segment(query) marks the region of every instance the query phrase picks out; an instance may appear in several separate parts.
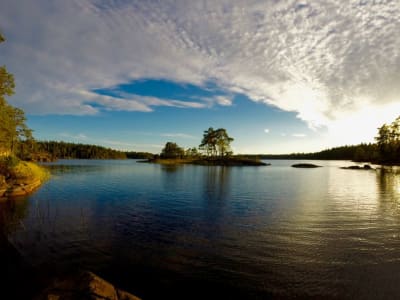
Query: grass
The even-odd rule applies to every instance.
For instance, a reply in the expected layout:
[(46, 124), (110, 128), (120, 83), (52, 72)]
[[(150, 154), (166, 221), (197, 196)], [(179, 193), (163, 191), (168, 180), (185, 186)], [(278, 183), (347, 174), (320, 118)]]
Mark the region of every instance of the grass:
[(10, 171), (12, 177), (17, 178), (23, 178), (30, 179), (34, 180), (39, 179), (43, 182), (49, 178), (50, 174), (48, 170), (32, 162), (30, 162), (20, 161), (16, 166), (11, 168)]

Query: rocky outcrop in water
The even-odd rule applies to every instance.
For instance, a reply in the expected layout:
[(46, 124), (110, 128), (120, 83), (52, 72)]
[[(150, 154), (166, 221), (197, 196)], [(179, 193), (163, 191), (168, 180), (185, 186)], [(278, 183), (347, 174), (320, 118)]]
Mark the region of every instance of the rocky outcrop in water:
[(292, 167), (297, 168), (314, 168), (323, 167), (318, 165), (307, 163), (300, 163), (298, 164), (293, 164)]
[(346, 167), (341, 167), (341, 169), (359, 170), (373, 170), (373, 169), (370, 165), (366, 164), (363, 166), (358, 166), (358, 165)]

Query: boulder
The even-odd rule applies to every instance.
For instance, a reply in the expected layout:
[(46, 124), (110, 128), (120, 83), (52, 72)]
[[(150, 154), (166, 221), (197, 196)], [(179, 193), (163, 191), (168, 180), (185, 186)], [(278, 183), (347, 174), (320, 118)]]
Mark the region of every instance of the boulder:
[(141, 299), (125, 291), (120, 290), (116, 288), (110, 283), (91, 272), (85, 271), (73, 276), (66, 278), (57, 279), (37, 297), (34, 300), (48, 300), (52, 299), (63, 300), (78, 300), (82, 299), (105, 300), (139, 300)]

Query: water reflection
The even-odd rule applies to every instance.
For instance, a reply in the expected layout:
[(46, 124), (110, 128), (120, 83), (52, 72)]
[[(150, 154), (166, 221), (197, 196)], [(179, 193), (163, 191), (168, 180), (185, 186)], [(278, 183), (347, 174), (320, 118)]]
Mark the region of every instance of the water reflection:
[(169, 165), (161, 165), (161, 170), (167, 173), (174, 173), (183, 168), (183, 165), (176, 164), (173, 164)]
[(377, 173), (377, 180), (381, 196), (382, 195), (388, 197), (393, 201), (399, 202), (400, 198), (400, 167), (383, 167), (378, 169), (376, 175)]
[(145, 164), (133, 164), (129, 162), (88, 162), (89, 166), (77, 166), (80, 162), (75, 162), (72, 167), (60, 167), (61, 172), (27, 201), (1, 204), (0, 226), (8, 228), (8, 234), (32, 262), (44, 269), (83, 267), (98, 271), (122, 287), (150, 299), (159, 291), (169, 296), (183, 293), (183, 286), (194, 290), (200, 286), (204, 287), (204, 294), (215, 287), (223, 296), (229, 290), (234, 299), (243, 291), (243, 298), (265, 298), (270, 295), (284, 298), (289, 296), (345, 298), (360, 293), (367, 297), (372, 290), (384, 290), (389, 296), (400, 296), (400, 292), (386, 287), (396, 285), (396, 278), (384, 277), (385, 284), (379, 278), (388, 264), (393, 275), (400, 272), (400, 235), (400, 190), (400, 173), (396, 168), (373, 171), (355, 171), (338, 169), (344, 162), (328, 163), (322, 168), (311, 170), (292, 169), (291, 162), (281, 162), (267, 168), (248, 168), (192, 166), (188, 165), (168, 166)]
[(28, 212), (29, 204), (27, 197), (18, 197), (20, 198), (10, 199), (4, 202), (0, 202), (0, 234), (8, 235), (18, 230), (19, 229), (24, 228), (24, 223), (23, 221), (26, 217)]
[(230, 187), (230, 173), (233, 168), (222, 166), (208, 166), (204, 172), (203, 185), (204, 183), (203, 191), (204, 199), (212, 203), (216, 201), (225, 201), (229, 199)]

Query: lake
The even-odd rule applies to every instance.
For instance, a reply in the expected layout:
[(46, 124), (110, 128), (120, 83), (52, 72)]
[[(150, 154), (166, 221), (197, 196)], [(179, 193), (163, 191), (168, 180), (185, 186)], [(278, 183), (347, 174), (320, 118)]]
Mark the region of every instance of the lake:
[(87, 268), (126, 290), (146, 299), (161, 298), (193, 299), (208, 298), (252, 299), (297, 297), (304, 298), (372, 298), (400, 298), (400, 170), (394, 167), (377, 170), (344, 170), (339, 167), (352, 165), (345, 161), (312, 161), (324, 167), (315, 169), (296, 169), (289, 166), (300, 161), (270, 160), (271, 166), (259, 167), (227, 167), (180, 165), (174, 166), (140, 163), (134, 160), (62, 160), (45, 165), (51, 169), (52, 178), (31, 196), (0, 204), (1, 216), (0, 227), (25, 259), (44, 274), (60, 274)]

